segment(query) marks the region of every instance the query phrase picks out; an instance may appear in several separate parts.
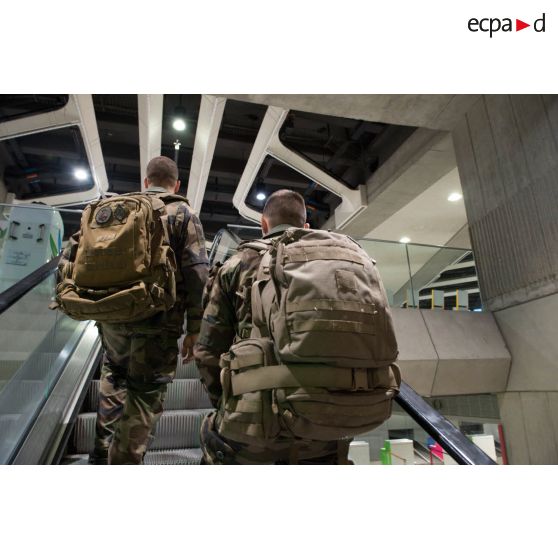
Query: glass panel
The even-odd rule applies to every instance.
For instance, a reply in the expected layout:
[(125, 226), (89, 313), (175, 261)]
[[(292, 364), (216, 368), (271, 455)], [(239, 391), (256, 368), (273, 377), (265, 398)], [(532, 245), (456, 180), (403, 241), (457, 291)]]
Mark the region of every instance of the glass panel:
[(242, 240), (250, 240), (262, 238), (263, 233), (261, 227), (257, 226), (231, 225), (228, 226), (230, 231), (236, 235)]
[(413, 293), (415, 307), (428, 308), (436, 308), (450, 310), (481, 310), (481, 302), (475, 266), (471, 251), (462, 249), (407, 244), (411, 276), (404, 288), (408, 291)]
[(215, 238), (210, 254), (209, 258), (211, 265), (218, 263), (223, 263), (233, 255), (236, 253), (238, 244), (239, 244), (240, 240), (237, 236), (232, 234), (226, 230), (221, 230), (219, 234)]
[(405, 245), (397, 242), (390, 242), (375, 240), (361, 239), (358, 241), (370, 257), (376, 261), (388, 297), (389, 305), (399, 307), (407, 305), (407, 291), (405, 287), (409, 281), (409, 269)]
[(6, 463), (11, 457), (50, 393), (62, 369), (87, 323), (74, 321), (60, 313), (48, 309), (56, 278), (52, 275), (41, 283), (2, 314), (0, 322), (0, 463)]
[(32, 272), (58, 255), (69, 235), (78, 229), (81, 216), (81, 210), (56, 209), (49, 206), (40, 204), (32, 205), (0, 205), (0, 292), (4, 291)]
[[(452, 465), (457, 463), (398, 405), (394, 403), (392, 416), (378, 428), (370, 432), (355, 437), (349, 453), (350, 458), (358, 465)], [(505, 464), (505, 455), (502, 451), (503, 444), (500, 438), (498, 419), (488, 418), (469, 419), (474, 422), (464, 421), (460, 418), (449, 415), (445, 416), (466, 435), (490, 457), (499, 464)]]

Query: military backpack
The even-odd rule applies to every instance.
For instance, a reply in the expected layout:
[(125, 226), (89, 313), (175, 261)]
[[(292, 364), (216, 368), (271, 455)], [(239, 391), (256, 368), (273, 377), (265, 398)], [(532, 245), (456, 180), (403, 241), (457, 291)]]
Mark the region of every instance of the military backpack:
[(171, 194), (155, 194), (143, 192), (117, 196), (100, 200), (91, 204), (84, 210), (81, 221), (80, 236), (75, 261), (66, 263), (61, 271), (61, 279), (57, 286), (56, 301), (61, 311), (78, 320), (94, 320), (106, 323), (126, 323), (141, 320), (170, 309), (176, 301), (175, 273), (176, 269), (175, 256), (171, 248), (165, 223), (166, 217), (165, 203), (176, 201), (188, 202), (185, 198)]
[(257, 275), (246, 296), (251, 296), (252, 326), (250, 337), (238, 340), (221, 358), (222, 416), (219, 433), (230, 440), (264, 445), (271, 439), (284, 436), (309, 440), (332, 440), (350, 437), (373, 429), (390, 417), (393, 398), (399, 390), (401, 379), (396, 361), (398, 350), (386, 293), (375, 264), (357, 242), (344, 235), (326, 231), (291, 228), (275, 239), (242, 243), (238, 249), (258, 249), (262, 256)]

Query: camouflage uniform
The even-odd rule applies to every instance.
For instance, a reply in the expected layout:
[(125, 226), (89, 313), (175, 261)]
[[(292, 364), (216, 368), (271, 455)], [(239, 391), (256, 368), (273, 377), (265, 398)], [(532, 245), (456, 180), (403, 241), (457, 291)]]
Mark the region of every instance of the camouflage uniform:
[[(138, 464), (142, 462), (154, 429), (162, 413), (167, 386), (174, 378), (178, 352), (177, 342), (183, 331), (190, 335), (199, 332), (202, 315), (201, 299), (208, 272), (208, 263), (203, 231), (199, 219), (185, 202), (173, 202), (166, 205), (165, 225), (169, 234), (170, 243), (177, 259), (176, 286), (177, 301), (171, 310), (157, 314), (149, 319), (127, 324), (97, 324), (101, 335), (104, 350), (96, 428), (95, 447), (90, 457), (91, 463), (106, 463), (107, 459), (110, 464)], [(74, 259), (80, 237), (78, 232), (71, 240), (63, 257)], [(168, 193), (166, 189), (150, 186), (148, 192)]]
[[(257, 250), (247, 247), (233, 256), (219, 268), (214, 279), (209, 281), (204, 292), (204, 313), (199, 337), (194, 350), (194, 355), (204, 384), (214, 407), (218, 408), (221, 395), (220, 371), (219, 362), (221, 354), (227, 352), (234, 342), (250, 336), (252, 325), (250, 291), (251, 285), (256, 276), (261, 257)], [(216, 411), (204, 419), (201, 430), (201, 442), (205, 464), (285, 464), (291, 462), (314, 464), (346, 462), (348, 449), (347, 444), (341, 444), (336, 441), (322, 442), (298, 440), (294, 443), (292, 438), (274, 440), (264, 447), (235, 442), (218, 436), (217, 429), (222, 419), (220, 412)], [(269, 238), (280, 234), (291, 225), (279, 225), (271, 230), (264, 238)]]

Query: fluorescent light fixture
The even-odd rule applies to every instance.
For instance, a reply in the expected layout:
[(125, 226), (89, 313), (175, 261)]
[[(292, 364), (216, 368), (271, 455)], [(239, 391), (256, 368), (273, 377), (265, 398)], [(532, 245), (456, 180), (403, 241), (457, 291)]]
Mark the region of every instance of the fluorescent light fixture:
[(451, 202), (456, 202), (462, 199), (463, 198), (462, 194), (455, 192), (449, 195), (447, 199)]
[(404, 236), (398, 241), (401, 243), (409, 243), (411, 239), (409, 237), (405, 236)]
[(257, 200), (262, 201), (266, 199), (266, 194), (262, 192), (259, 192), (256, 196)]
[(87, 179), (88, 178), (88, 174), (87, 171), (82, 168), (79, 168), (74, 170), (74, 174), (75, 178), (82, 181)]
[(186, 123), (184, 119), (180, 118), (175, 118), (173, 121), (173, 128), (177, 131), (184, 131), (186, 128)]

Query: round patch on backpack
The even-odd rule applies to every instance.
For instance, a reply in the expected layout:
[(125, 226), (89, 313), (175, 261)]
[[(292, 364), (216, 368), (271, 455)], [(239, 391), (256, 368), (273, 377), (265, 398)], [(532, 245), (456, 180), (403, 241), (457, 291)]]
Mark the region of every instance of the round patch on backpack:
[(117, 220), (121, 222), (125, 219), (128, 214), (128, 212), (126, 208), (122, 205), (118, 205), (114, 211), (114, 215)]
[(98, 211), (95, 218), (96, 222), (100, 225), (106, 224), (111, 219), (112, 215), (112, 211), (110, 207), (106, 206), (105, 206)]

